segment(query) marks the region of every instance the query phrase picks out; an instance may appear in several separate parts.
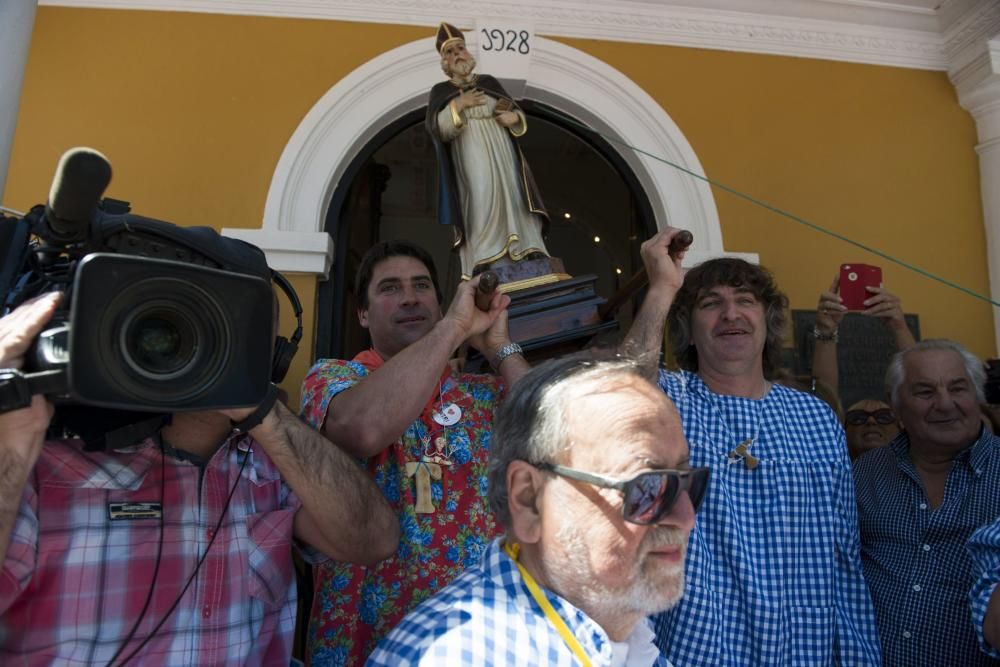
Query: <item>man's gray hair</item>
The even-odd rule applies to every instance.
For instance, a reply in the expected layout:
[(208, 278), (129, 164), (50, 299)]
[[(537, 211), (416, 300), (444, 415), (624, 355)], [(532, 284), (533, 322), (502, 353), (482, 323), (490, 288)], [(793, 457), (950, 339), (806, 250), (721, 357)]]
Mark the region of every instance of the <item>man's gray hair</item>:
[(638, 377), (655, 385), (656, 366), (646, 360), (618, 355), (601, 358), (590, 352), (583, 352), (543, 363), (535, 367), (510, 390), (494, 419), (488, 468), (488, 501), (499, 523), (510, 528), (510, 517), (506, 476), (509, 464), (518, 459), (534, 464), (554, 461), (570, 444), (567, 423), (567, 410), (574, 399), (594, 393), (596, 387), (605, 388), (619, 377)]
[(961, 357), (967, 373), (975, 388), (978, 403), (985, 403), (984, 388), (986, 377), (984, 366), (981, 360), (959, 343), (949, 339), (928, 339), (917, 343), (911, 347), (896, 353), (893, 357), (886, 373), (885, 384), (893, 408), (896, 409), (899, 401), (899, 391), (905, 379), (904, 361), (908, 355), (918, 352), (932, 350), (945, 350), (955, 352)]

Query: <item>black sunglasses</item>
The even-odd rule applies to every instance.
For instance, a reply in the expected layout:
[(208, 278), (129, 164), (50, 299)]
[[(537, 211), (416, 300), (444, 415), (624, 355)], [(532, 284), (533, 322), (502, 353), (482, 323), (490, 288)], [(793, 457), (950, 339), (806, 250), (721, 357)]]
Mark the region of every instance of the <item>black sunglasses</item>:
[(883, 408), (870, 412), (865, 410), (857, 409), (848, 411), (845, 416), (845, 422), (850, 425), (859, 426), (864, 424), (868, 421), (869, 417), (873, 417), (877, 424), (886, 425), (894, 423), (896, 420), (895, 416), (889, 408)]
[(683, 470), (657, 470), (642, 473), (631, 479), (622, 481), (550, 463), (539, 463), (534, 466), (557, 475), (591, 484), (599, 487), (619, 490), (624, 494), (623, 518), (630, 523), (645, 525), (656, 523), (671, 511), (682, 491), (686, 491), (696, 512), (706, 494), (711, 470), (706, 467)]

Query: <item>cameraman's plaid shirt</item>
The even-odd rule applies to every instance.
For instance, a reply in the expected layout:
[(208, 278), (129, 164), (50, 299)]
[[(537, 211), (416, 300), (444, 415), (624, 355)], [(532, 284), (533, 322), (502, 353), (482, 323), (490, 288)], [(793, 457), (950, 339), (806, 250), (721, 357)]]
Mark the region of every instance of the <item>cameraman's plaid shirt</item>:
[[(172, 605), (205, 552), (234, 483), (237, 487), (221, 527), (194, 581), (173, 613), (130, 664), (143, 665), (287, 665), (290, 659), (295, 617), (296, 590), (292, 554), (293, 517), (301, 502), (281, 480), (274, 464), (248, 435), (228, 440), (203, 467), (166, 452), (165, 458), (152, 439), (135, 448), (110, 454), (84, 452), (78, 443), (57, 441), (47, 443), (26, 487), (0, 580), (0, 665), (107, 665), (138, 618), (151, 588), (161, 536), (160, 518), (111, 518), (122, 514), (122, 503), (149, 503), (153, 515), (162, 504), (163, 532), (159, 569), (150, 606), (128, 647), (118, 656), (117, 665), (146, 638)], [(243, 459), (251, 456), (237, 483)]]

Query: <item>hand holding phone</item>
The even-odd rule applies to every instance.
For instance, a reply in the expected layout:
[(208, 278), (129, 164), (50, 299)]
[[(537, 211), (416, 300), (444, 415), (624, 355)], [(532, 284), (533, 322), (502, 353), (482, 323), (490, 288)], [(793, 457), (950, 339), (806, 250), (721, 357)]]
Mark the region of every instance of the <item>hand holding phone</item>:
[(880, 267), (866, 264), (842, 264), (840, 268), (839, 292), (843, 305), (850, 311), (862, 311), (866, 309), (864, 301), (872, 296), (866, 287), (882, 287), (882, 272)]

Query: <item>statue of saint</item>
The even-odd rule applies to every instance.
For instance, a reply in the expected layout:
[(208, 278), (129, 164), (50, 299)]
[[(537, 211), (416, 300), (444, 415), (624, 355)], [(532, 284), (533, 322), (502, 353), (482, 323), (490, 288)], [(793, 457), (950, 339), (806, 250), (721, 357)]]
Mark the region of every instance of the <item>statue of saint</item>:
[(425, 124), (434, 144), (439, 166), (439, 221), (455, 227), (455, 247), (460, 253), (463, 278), (470, 278), (494, 264), (548, 256), (543, 240), (548, 218), (533, 178), (517, 142), (527, 129), (525, 114), (493, 76), (473, 74), (476, 61), (467, 50), (463, 34), (453, 26), (443, 22), (438, 29), (436, 45), (441, 57), (442, 68), (448, 80), (435, 85), (430, 92)]

